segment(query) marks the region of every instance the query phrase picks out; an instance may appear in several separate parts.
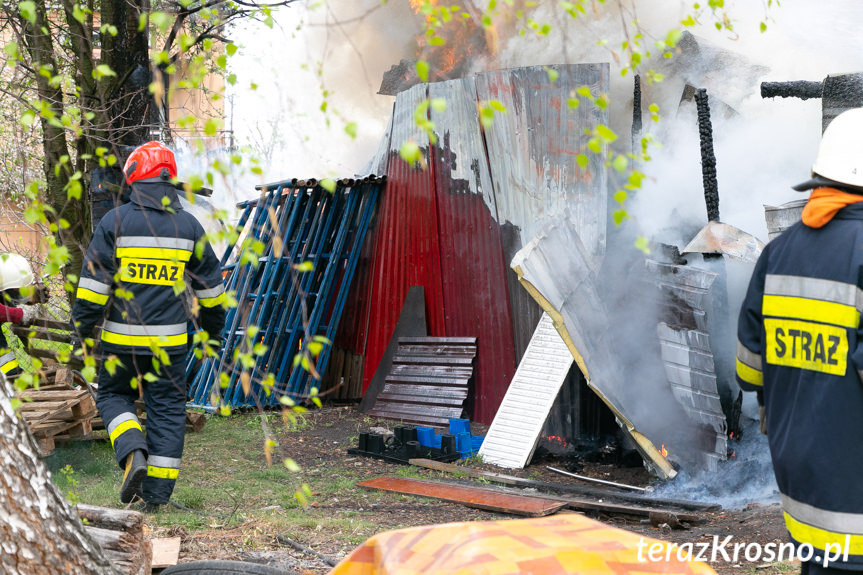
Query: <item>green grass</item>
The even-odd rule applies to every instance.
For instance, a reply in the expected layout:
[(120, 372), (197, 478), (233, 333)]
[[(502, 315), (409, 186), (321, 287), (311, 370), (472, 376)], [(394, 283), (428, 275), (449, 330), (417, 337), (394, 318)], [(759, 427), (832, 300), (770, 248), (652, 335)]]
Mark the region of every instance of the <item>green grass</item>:
[[(268, 415), (266, 423), (280, 445), (268, 466), (264, 453), (265, 438), (260, 415), (236, 414), (229, 417), (210, 417), (201, 433), (187, 433), (181, 471), (172, 500), (198, 513), (167, 506), (151, 517), (151, 523), (158, 527), (182, 526), (189, 530), (207, 530), (217, 526), (232, 527), (245, 520), (270, 534), (285, 534), (303, 543), (303, 532), (324, 530), (347, 545), (356, 545), (377, 531), (377, 527), (356, 514), (321, 507), (303, 506), (294, 496), (304, 483), (314, 495), (311, 500), (324, 503), (329, 499), (361, 495), (370, 505), (388, 494), (367, 491), (355, 486), (362, 472), (349, 467), (332, 469), (328, 462), (311, 463), (299, 472), (290, 472), (282, 463), (281, 458), (291, 445), (292, 436), (314, 425), (313, 417), (299, 417), (285, 425), (278, 414)], [(122, 473), (107, 439), (59, 445), (47, 460), (55, 482), (63, 494), (72, 501), (107, 507), (123, 508), (118, 496)], [(415, 476), (417, 470), (405, 472)]]

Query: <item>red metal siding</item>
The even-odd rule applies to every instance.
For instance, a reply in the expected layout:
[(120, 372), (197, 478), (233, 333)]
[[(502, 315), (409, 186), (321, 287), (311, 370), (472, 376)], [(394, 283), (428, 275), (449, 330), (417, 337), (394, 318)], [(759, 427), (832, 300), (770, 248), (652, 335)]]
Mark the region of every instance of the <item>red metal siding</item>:
[(432, 170), (412, 167), (399, 157), (398, 150), (405, 141), (412, 140), (423, 149), (427, 158), (428, 141), (424, 132), (418, 129), (413, 118), (415, 108), (427, 98), (427, 85), (418, 85), (399, 95), (394, 110), (389, 152), (387, 156), (387, 185), (380, 203), (368, 294), (370, 301), (363, 378), (363, 391), (365, 391), (391, 338), (406, 295), (410, 286), (424, 286), (426, 299), (426, 317), (429, 335), (446, 336), (444, 323), (437, 221)]
[(491, 423), (515, 372), (515, 359), (511, 318), (500, 232), (481, 196), (459, 189), (463, 182), (450, 180), (448, 171), (441, 166), (435, 169), (446, 331), (448, 336), (472, 336), (477, 338), (477, 357), (475, 361), (474, 384), (471, 419), (486, 424)]
[(506, 278), (507, 264), (504, 257), (500, 227), (495, 220), (493, 188), (488, 170), (477, 111), (475, 86), (472, 77), (443, 84), (430, 84), (430, 97), (446, 99), (446, 110), (430, 110), (438, 141), (432, 149), (432, 165), (434, 169), (444, 298), (444, 310), (447, 336), (476, 336), (478, 350), (475, 364), (471, 419), (486, 424), (491, 423), (511, 381), (516, 367), (512, 325)]

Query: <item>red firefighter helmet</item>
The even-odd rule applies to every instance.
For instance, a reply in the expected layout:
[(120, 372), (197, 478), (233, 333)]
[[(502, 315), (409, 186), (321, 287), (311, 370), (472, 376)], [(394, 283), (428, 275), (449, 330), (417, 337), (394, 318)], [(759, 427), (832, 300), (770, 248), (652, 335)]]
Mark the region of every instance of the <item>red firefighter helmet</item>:
[(151, 141), (144, 144), (135, 149), (128, 157), (123, 170), (127, 183), (131, 185), (135, 181), (157, 177), (161, 174), (163, 169), (167, 169), (171, 178), (175, 178), (177, 174), (177, 168), (173, 152), (163, 144), (155, 141)]

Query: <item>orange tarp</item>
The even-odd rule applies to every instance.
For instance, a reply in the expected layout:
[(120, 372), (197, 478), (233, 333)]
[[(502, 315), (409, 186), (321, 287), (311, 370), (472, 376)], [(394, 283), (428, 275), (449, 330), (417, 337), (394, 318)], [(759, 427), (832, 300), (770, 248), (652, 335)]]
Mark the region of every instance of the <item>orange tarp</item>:
[[(594, 575), (615, 575), (665, 573), (669, 574), (716, 575), (706, 563), (681, 561), (673, 549), (667, 562), (665, 551), (671, 543), (661, 542), (603, 524), (578, 514), (559, 514), (542, 518), (456, 523), (403, 529), (381, 533), (370, 538), (336, 566), (328, 575), (438, 575), (449, 574), (482, 575), (538, 574), (545, 575), (587, 573)], [(653, 553), (661, 561), (650, 561), (648, 550), (655, 543), (661, 544), (663, 551)], [(638, 545), (642, 542), (640, 559)]]

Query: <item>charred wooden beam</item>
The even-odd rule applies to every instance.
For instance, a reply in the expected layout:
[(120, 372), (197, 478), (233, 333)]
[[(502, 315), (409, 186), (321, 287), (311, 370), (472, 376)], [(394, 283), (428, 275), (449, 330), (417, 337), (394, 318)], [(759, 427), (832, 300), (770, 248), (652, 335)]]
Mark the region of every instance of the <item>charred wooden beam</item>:
[(697, 105), (698, 124), (700, 140), (703, 184), (708, 217), (708, 221), (719, 221), (719, 201), (718, 184), (716, 174), (716, 160), (714, 152), (712, 128), (707, 92), (703, 88), (697, 90), (694, 97)]
[(641, 99), (642, 95), (640, 79), (640, 75), (636, 74), (634, 77), (633, 114), (632, 131), (632, 154), (638, 154), (641, 149), (640, 140), (643, 127), (642, 114), (642, 104)]
[(823, 86), (823, 82), (819, 81), (790, 81), (786, 82), (761, 82), (761, 94), (762, 98), (772, 98), (776, 97), (791, 98), (797, 98), (803, 100), (818, 98), (822, 98)]

